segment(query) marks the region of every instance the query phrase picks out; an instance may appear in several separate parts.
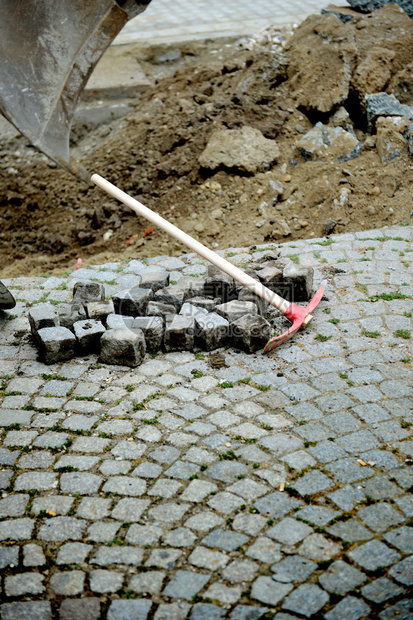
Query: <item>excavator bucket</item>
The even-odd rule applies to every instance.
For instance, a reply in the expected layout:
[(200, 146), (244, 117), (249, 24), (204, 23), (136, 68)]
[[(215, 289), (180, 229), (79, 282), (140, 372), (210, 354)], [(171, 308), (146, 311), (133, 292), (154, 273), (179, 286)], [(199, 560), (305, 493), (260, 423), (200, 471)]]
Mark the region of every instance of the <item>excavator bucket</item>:
[(79, 97), (100, 57), (128, 20), (136, 16), (146, 8), (150, 0), (60, 0), (36, 0), (32, 3), (25, 0), (0, 0), (0, 112), (35, 146), (57, 163), (75, 174), (76, 166), (70, 162), (69, 139), (71, 123)]

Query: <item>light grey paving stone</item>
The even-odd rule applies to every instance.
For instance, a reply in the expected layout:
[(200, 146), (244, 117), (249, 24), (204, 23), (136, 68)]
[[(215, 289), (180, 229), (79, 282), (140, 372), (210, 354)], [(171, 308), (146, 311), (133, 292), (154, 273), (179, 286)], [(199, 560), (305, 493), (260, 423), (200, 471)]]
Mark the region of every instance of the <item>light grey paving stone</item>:
[(230, 616), (231, 620), (258, 620), (264, 617), (267, 612), (268, 612), (268, 608), (264, 607), (259, 607), (251, 605), (237, 605), (232, 612)]
[(109, 439), (94, 437), (81, 436), (76, 438), (73, 443), (71, 449), (76, 452), (80, 452), (103, 453), (110, 443)]
[(341, 550), (341, 546), (338, 544), (326, 539), (320, 534), (312, 534), (307, 537), (298, 549), (298, 553), (314, 561), (325, 561), (339, 554)]
[(157, 521), (161, 521), (163, 523), (173, 523), (182, 519), (185, 512), (187, 512), (190, 507), (190, 504), (178, 504), (171, 502), (166, 502), (160, 505), (152, 507), (149, 512), (150, 517)]
[(13, 568), (18, 565), (19, 560), (18, 555), (19, 557), (19, 547), (17, 546), (12, 547), (0, 546), (0, 570), (9, 567)]
[(394, 509), (390, 504), (383, 502), (379, 502), (379, 503), (369, 506), (358, 511), (357, 515), (368, 527), (377, 532), (382, 532), (386, 531), (390, 527), (401, 523), (405, 520), (401, 513)]
[(105, 476), (112, 476), (120, 474), (127, 474), (132, 467), (132, 463), (128, 461), (124, 461), (105, 459), (98, 470)]
[(93, 549), (92, 545), (90, 545), (83, 543), (78, 543), (67, 543), (61, 546), (59, 550), (57, 555), (56, 564), (59, 565), (80, 564), (84, 562), (89, 553)]
[(30, 539), (34, 526), (34, 520), (27, 518), (18, 518), (20, 519), (5, 520), (0, 522), (0, 540), (26, 540)]
[[(148, 492), (148, 495), (152, 496), (161, 497), (165, 499), (170, 499), (176, 495), (182, 487), (182, 483), (168, 479), (163, 479), (163, 478), (156, 481), (156, 482)], [(184, 499), (181, 495), (181, 499)]]
[(193, 606), (190, 618), (190, 620), (218, 620), (225, 615), (225, 610), (220, 608), (216, 605), (208, 603), (198, 603)]
[(72, 506), (74, 499), (70, 497), (58, 495), (46, 495), (42, 497), (35, 497), (32, 503), (32, 514), (36, 515), (40, 512), (43, 511), (51, 513), (55, 515), (65, 515), (69, 511)]
[(23, 546), (23, 565), (27, 567), (40, 566), (46, 564), (46, 559), (43, 552), (42, 548), (36, 544), (31, 543)]
[(227, 530), (220, 529), (216, 529), (201, 540), (203, 545), (215, 549), (215, 548), (224, 551), (233, 551), (239, 547), (245, 545), (249, 540), (248, 536)]
[(81, 540), (86, 526), (86, 521), (70, 517), (52, 517), (54, 518), (47, 519), (41, 526), (39, 530), (38, 537), (41, 540), (52, 541)]
[(218, 515), (213, 512), (205, 511), (198, 513), (191, 517), (185, 522), (185, 526), (191, 529), (202, 532), (207, 531), (215, 527), (224, 523), (224, 519)]
[(195, 566), (213, 571), (223, 569), (229, 561), (229, 557), (222, 553), (218, 551), (213, 551), (202, 546), (198, 546), (193, 550), (191, 554), (188, 558), (189, 563)]
[(315, 614), (322, 609), (329, 599), (329, 595), (314, 584), (302, 584), (287, 597), (282, 606), (282, 608), (293, 612), (302, 614), (307, 617), (309, 617)]
[(275, 542), (266, 536), (262, 536), (257, 538), (251, 546), (246, 550), (246, 555), (251, 558), (258, 560), (267, 564), (271, 564), (280, 561), (282, 556), (280, 549), (281, 549), (280, 544)]
[(280, 518), (292, 511), (294, 508), (298, 507), (303, 503), (298, 500), (291, 498), (286, 493), (273, 493), (257, 500), (254, 505), (260, 512), (264, 516), (275, 519)]
[(179, 601), (172, 603), (161, 603), (158, 608), (153, 619), (158, 620), (185, 620), (190, 610), (191, 606), (183, 601)]
[(290, 517), (286, 517), (276, 525), (272, 527), (266, 532), (267, 536), (276, 540), (285, 545), (294, 545), (301, 541), (313, 532), (313, 529), (307, 525)]
[(125, 539), (127, 543), (139, 545), (154, 544), (157, 542), (163, 533), (163, 529), (158, 525), (143, 525), (133, 524), (128, 531)]
[(67, 571), (53, 574), (50, 580), (50, 588), (57, 594), (65, 596), (71, 596), (79, 594), (83, 591), (85, 576), (85, 572), (78, 570), (74, 570), (72, 571)]
[(402, 620), (410, 620), (413, 612), (413, 603), (411, 599), (403, 599), (392, 606), (381, 612), (379, 615), (380, 620), (392, 620), (395, 618)]
[(253, 536), (257, 535), (266, 525), (266, 519), (260, 515), (256, 514), (246, 513), (239, 513), (234, 519), (232, 526), (234, 530), (240, 531), (248, 535)]
[(259, 601), (262, 603), (274, 606), (278, 604), (282, 599), (290, 593), (293, 588), (293, 584), (277, 584), (269, 577), (259, 576), (252, 585), (251, 592), (251, 598)]
[(216, 601), (224, 605), (230, 605), (236, 603), (241, 597), (241, 588), (237, 586), (230, 587), (224, 584), (220, 583), (214, 583), (209, 586), (205, 593), (205, 598)]
[(349, 511), (353, 510), (356, 505), (365, 501), (366, 497), (361, 488), (355, 488), (349, 485), (347, 485), (336, 491), (327, 495), (327, 497), (333, 501), (339, 508), (345, 511)]
[(190, 601), (194, 595), (199, 593), (210, 579), (210, 575), (207, 575), (190, 571), (178, 570), (163, 590), (163, 595), (175, 598), (182, 598)]
[(120, 527), (121, 523), (117, 522), (109, 522), (97, 521), (90, 526), (87, 531), (87, 540), (103, 543), (112, 541), (115, 537)]
[(350, 520), (338, 522), (326, 529), (328, 533), (340, 538), (344, 541), (352, 543), (370, 539), (374, 536), (371, 531), (370, 531), (359, 522), (354, 519), (350, 519)]
[(395, 529), (388, 532), (383, 536), (386, 541), (397, 548), (401, 551), (406, 554), (413, 554), (413, 528), (405, 526)]
[(170, 570), (174, 568), (177, 561), (182, 555), (182, 551), (175, 549), (169, 549), (164, 548), (160, 549), (156, 549), (152, 550), (150, 556), (146, 562), (146, 566), (163, 568)]
[(321, 472), (317, 470), (313, 470), (306, 474), (291, 485), (301, 496), (311, 495), (325, 490), (333, 486), (333, 482), (326, 476)]
[(103, 478), (94, 474), (79, 472), (73, 472), (69, 473), (62, 473), (60, 480), (60, 486), (63, 493), (72, 493), (84, 495), (97, 493), (103, 481)]
[(111, 503), (112, 503), (110, 499), (91, 497), (86, 497), (81, 500), (76, 512), (77, 516), (82, 518), (91, 520), (102, 519), (108, 516), (110, 509)]
[(252, 581), (254, 578), (258, 570), (258, 566), (256, 563), (249, 560), (235, 560), (225, 568), (222, 573), (224, 579), (228, 581), (232, 584), (239, 584)]
[(389, 575), (393, 577), (397, 581), (402, 584), (408, 586), (413, 586), (413, 556), (411, 556), (406, 558), (394, 566), (389, 570)]
[(102, 489), (102, 491), (107, 493), (109, 492), (121, 495), (140, 496), (146, 491), (147, 486), (145, 481), (139, 478), (133, 478), (125, 476), (113, 476), (107, 480)]
[(66, 442), (69, 437), (68, 433), (48, 431), (46, 433), (40, 434), (32, 444), (37, 447), (48, 448), (61, 448)]
[(403, 594), (407, 591), (404, 588), (384, 577), (380, 577), (362, 588), (361, 591), (364, 597), (376, 604), (380, 604), (390, 599)]
[(384, 475), (382, 476), (378, 475), (366, 481), (361, 484), (362, 488), (364, 492), (367, 496), (377, 500), (380, 499), (388, 499), (396, 497), (402, 493), (401, 489), (395, 484), (389, 480), (389, 477)]
[(286, 557), (279, 562), (270, 567), (273, 574), (272, 578), (274, 581), (283, 583), (298, 582), (304, 582), (317, 568), (317, 564), (311, 560), (297, 555), (292, 555)]
[(245, 503), (244, 499), (237, 496), (231, 493), (227, 492), (221, 492), (212, 497), (207, 503), (208, 506), (219, 512), (223, 514), (231, 514), (234, 510), (238, 508)]
[(103, 422), (96, 427), (96, 431), (99, 433), (103, 433), (111, 435), (128, 435), (130, 436), (133, 432), (133, 427), (132, 423), (128, 420), (108, 420), (110, 421)]
[(9, 431), (6, 436), (3, 443), (6, 446), (27, 446), (31, 445), (33, 441), (34, 441), (38, 434), (36, 431), (22, 431)]
[(16, 451), (11, 451), (5, 448), (0, 448), (0, 464), (3, 466), (13, 466), (19, 455), (20, 454)]
[(118, 442), (111, 452), (115, 457), (123, 459), (137, 459), (141, 457), (146, 451), (147, 447), (144, 443), (131, 442), (126, 440), (121, 440), (123, 441)]
[(99, 461), (99, 457), (85, 456), (64, 455), (54, 464), (54, 469), (60, 471), (64, 470), (66, 468), (74, 468), (83, 471), (93, 468)]
[(147, 593), (153, 594), (157, 594), (161, 591), (163, 582), (165, 578), (166, 573), (162, 571), (149, 571), (133, 576), (129, 582), (128, 587), (131, 590), (135, 592), (144, 594)]
[(148, 462), (144, 462), (139, 465), (133, 471), (131, 475), (150, 479), (157, 478), (162, 472), (162, 467), (153, 463)]
[(52, 464), (56, 457), (47, 451), (37, 451), (30, 454), (23, 454), (18, 463), (19, 468), (24, 469), (48, 469)]
[(247, 474), (247, 468), (244, 464), (228, 460), (223, 460), (216, 463), (208, 468), (205, 473), (210, 478), (224, 482), (233, 482), (238, 476)]
[(166, 544), (172, 547), (191, 547), (196, 537), (190, 530), (184, 527), (182, 527), (170, 531), (163, 537)]
[(340, 459), (331, 463), (329, 463), (324, 467), (334, 476), (335, 476), (340, 483), (350, 483), (367, 478), (374, 475), (374, 470), (370, 467), (360, 465), (356, 458), (348, 458), (346, 459)]
[(327, 507), (310, 505), (302, 509), (295, 513), (295, 516), (309, 523), (319, 526), (324, 526), (328, 524), (331, 520), (340, 514), (339, 512)]
[(140, 600), (116, 600), (112, 602), (109, 608), (107, 616), (108, 620), (146, 620), (152, 605), (151, 601), (147, 599)]
[(328, 568), (319, 578), (319, 582), (324, 589), (331, 593), (338, 594), (343, 596), (350, 591), (356, 588), (366, 581), (367, 578), (365, 574), (341, 560), (338, 560), (328, 567)]
[(101, 569), (97, 569), (90, 572), (90, 587), (93, 592), (102, 593), (108, 593), (116, 591), (122, 587), (123, 579), (123, 573)]
[(50, 602), (46, 601), (30, 601), (26, 602), (17, 602), (7, 603), (0, 606), (0, 609), (2, 620), (15, 620), (19, 618), (24, 618), (24, 620), (52, 620), (52, 611)]
[(64, 599), (59, 610), (59, 620), (74, 620), (77, 618), (82, 618), (82, 620), (97, 620), (100, 616), (100, 602), (98, 598), (87, 597), (89, 598), (73, 599)]
[(390, 566), (399, 560), (401, 556), (395, 551), (391, 549), (381, 542), (382, 541), (374, 540), (366, 543), (354, 549), (347, 554), (351, 559), (364, 569), (372, 571), (376, 570), (380, 567)]
[(107, 566), (112, 564), (133, 565), (137, 566), (143, 563), (142, 562), (144, 553), (142, 549), (137, 549), (130, 546), (121, 546), (105, 547), (103, 546), (98, 548), (95, 556), (91, 558), (90, 563), (96, 564), (100, 566)]
[(405, 496), (396, 499), (396, 503), (403, 512), (407, 517), (413, 517), (413, 498), (410, 496)]
[(30, 496), (27, 494), (15, 494), (17, 495), (12, 495), (0, 500), (0, 517), (16, 517), (24, 515), (26, 507), (29, 501)]
[(325, 614), (326, 620), (358, 620), (369, 615), (371, 608), (362, 600), (353, 596), (348, 596), (341, 600), (335, 607)]
[(43, 584), (44, 576), (38, 573), (32, 572), (28, 572), (12, 576), (5, 576), (4, 589), (6, 595), (10, 597), (28, 595), (38, 595), (44, 593), (45, 587)]
[(42, 361), (47, 364), (52, 364), (68, 360), (74, 357), (75, 351), (75, 345), (76, 341), (75, 337), (70, 330), (64, 327), (46, 327), (37, 331), (38, 348), (40, 357)]
[(143, 513), (151, 503), (147, 500), (138, 499), (132, 498), (122, 498), (116, 505), (113, 509), (111, 513), (111, 517), (120, 521), (129, 522), (139, 521)]

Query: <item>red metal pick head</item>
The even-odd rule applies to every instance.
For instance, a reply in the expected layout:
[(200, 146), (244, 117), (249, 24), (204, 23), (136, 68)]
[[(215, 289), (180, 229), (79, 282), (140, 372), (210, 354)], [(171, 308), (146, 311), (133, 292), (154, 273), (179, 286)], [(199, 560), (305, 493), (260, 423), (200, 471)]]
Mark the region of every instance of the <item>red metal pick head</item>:
[(322, 299), (324, 288), (321, 286), (318, 290), (313, 298), (308, 305), (304, 308), (292, 303), (286, 311), (285, 315), (292, 323), (291, 327), (284, 333), (269, 340), (262, 352), (267, 353), (276, 348), (285, 342), (290, 338), (302, 327), (306, 327), (312, 319), (313, 317), (311, 313), (317, 306)]

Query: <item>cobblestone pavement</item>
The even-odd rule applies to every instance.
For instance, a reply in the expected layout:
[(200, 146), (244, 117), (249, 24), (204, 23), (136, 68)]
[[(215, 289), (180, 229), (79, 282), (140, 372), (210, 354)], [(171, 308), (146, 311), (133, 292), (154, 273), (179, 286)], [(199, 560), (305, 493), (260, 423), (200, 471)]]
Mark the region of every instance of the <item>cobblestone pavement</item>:
[[(0, 348), (2, 387), (0, 411), (1, 438), (0, 565), (2, 570), (1, 619), (147, 619), (234, 620), (312, 618), (331, 620), (374, 618), (385, 620), (412, 618), (413, 551), (412, 328), (413, 297), (412, 228), (403, 226), (281, 245), (282, 256), (315, 266), (316, 283), (327, 277), (327, 293), (309, 327), (269, 357), (223, 348), (220, 359), (198, 351), (150, 355), (138, 369), (101, 365), (95, 355), (48, 367), (37, 361), (26, 314), (32, 304), (70, 300), (73, 281), (85, 278), (105, 282), (108, 294), (139, 283), (139, 275), (158, 264), (170, 270), (174, 281), (186, 274), (202, 275), (207, 267), (194, 256), (114, 263), (79, 270), (65, 277), (21, 278), (5, 281), (18, 299), (17, 308), (1, 315)], [(227, 254), (238, 266), (262, 260), (268, 249), (228, 249)]]
[(153, 0), (147, 9), (139, 16), (127, 24), (116, 39), (115, 43), (120, 44), (135, 42), (162, 42), (222, 36), (236, 36), (256, 33), (261, 29), (271, 25), (279, 26), (294, 23), (299, 23), (311, 13), (319, 13), (321, 9), (327, 6), (329, 2), (317, 0), (294, 0), (287, 3), (276, 0), (255, 0), (253, 6), (246, 0), (210, 0), (207, 4), (202, 0), (176, 0), (172, 3), (167, 0)]

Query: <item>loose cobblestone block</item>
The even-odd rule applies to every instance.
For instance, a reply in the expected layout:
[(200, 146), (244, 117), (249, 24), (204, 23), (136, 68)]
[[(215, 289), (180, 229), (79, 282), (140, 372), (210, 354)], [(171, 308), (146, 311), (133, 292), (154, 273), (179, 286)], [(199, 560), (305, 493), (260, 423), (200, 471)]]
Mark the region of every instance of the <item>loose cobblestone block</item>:
[(73, 290), (73, 301), (78, 302), (84, 305), (90, 302), (101, 301), (105, 300), (105, 289), (103, 284), (97, 282), (85, 281), (79, 281), (74, 284)]
[(147, 316), (158, 316), (163, 318), (163, 321), (169, 315), (175, 314), (177, 311), (175, 305), (171, 304), (164, 303), (156, 301), (152, 301), (148, 303), (147, 312)]
[(366, 581), (366, 575), (360, 571), (343, 561), (339, 560), (331, 565), (319, 578), (319, 582), (326, 591), (333, 593), (343, 595), (359, 586)]
[(136, 317), (137, 316), (145, 316), (147, 313), (147, 308), (148, 304), (153, 298), (153, 290), (145, 288), (133, 287), (133, 288), (122, 291), (114, 295), (112, 299), (116, 314)]
[(198, 546), (194, 550), (189, 557), (188, 561), (195, 566), (213, 571), (215, 570), (219, 570), (225, 567), (229, 560), (229, 558), (224, 554), (220, 552), (216, 551), (212, 551), (204, 547)]
[(258, 312), (257, 307), (253, 302), (247, 301), (232, 300), (232, 301), (222, 304), (216, 306), (215, 311), (218, 314), (228, 321), (230, 323), (232, 323), (243, 316), (247, 314), (255, 315)]
[(110, 364), (117, 364), (131, 367), (135, 367), (142, 363), (146, 350), (143, 332), (139, 330), (133, 332), (126, 328), (120, 328), (116, 329), (111, 329), (105, 332), (101, 338), (100, 343), (101, 347), (100, 358), (102, 362)]
[(85, 355), (92, 352), (99, 352), (100, 347), (99, 343), (102, 335), (105, 333), (105, 329), (103, 325), (100, 321), (91, 319), (76, 322), (73, 326), (74, 332), (76, 337), (78, 350), (81, 355)]
[(55, 518), (48, 519), (40, 526), (38, 537), (41, 540), (52, 541), (81, 540), (86, 526), (86, 522), (82, 520), (69, 517), (53, 517)]
[(91, 302), (86, 305), (87, 317), (92, 320), (100, 321), (104, 326), (108, 316), (114, 313), (114, 309), (113, 302), (110, 300)]
[(217, 605), (206, 603), (198, 603), (193, 606), (190, 618), (190, 620), (218, 620), (224, 616), (226, 610), (220, 609)]
[(138, 317), (133, 320), (132, 331), (138, 330), (142, 330), (145, 340), (147, 351), (152, 352), (158, 351), (162, 345), (164, 327), (162, 318), (155, 316), (149, 316), (145, 317)]
[(264, 318), (257, 315), (247, 314), (233, 322), (230, 327), (230, 337), (234, 346), (246, 351), (252, 353), (264, 347), (271, 335), (271, 326)]
[(91, 563), (101, 566), (107, 566), (112, 564), (133, 565), (137, 566), (142, 564), (143, 556), (143, 550), (128, 546), (124, 546), (120, 547), (100, 547), (95, 556), (91, 559)]
[(171, 603), (161, 603), (158, 608), (154, 616), (154, 620), (185, 620), (189, 612), (191, 605), (182, 601)]
[(266, 532), (268, 536), (286, 545), (294, 545), (301, 541), (313, 532), (312, 528), (305, 524), (289, 517), (287, 517), (279, 522), (276, 526), (272, 527)]
[(140, 283), (139, 287), (146, 289), (152, 289), (153, 293), (168, 286), (170, 278), (170, 274), (165, 270), (157, 269), (159, 270), (148, 271), (142, 274)]
[(194, 306), (205, 309), (209, 313), (214, 312), (217, 305), (221, 303), (221, 299), (219, 298), (212, 299), (204, 297), (191, 297), (191, 304)]
[(45, 364), (53, 364), (71, 359), (74, 356), (76, 339), (70, 330), (64, 327), (48, 327), (39, 330), (37, 334), (38, 336), (38, 344), (40, 357)]
[(37, 334), (40, 329), (54, 327), (58, 326), (58, 319), (55, 308), (54, 306), (48, 303), (40, 303), (32, 307), (28, 314), (29, 321), (32, 335), (37, 339)]
[(413, 612), (413, 603), (411, 599), (403, 599), (394, 605), (381, 612), (379, 615), (380, 620), (393, 620), (397, 618), (409, 620), (409, 616), (411, 616)]
[(203, 314), (195, 316), (196, 333), (195, 334), (196, 340), (202, 349), (209, 351), (219, 347), (224, 346), (228, 338), (229, 330), (229, 324), (227, 320), (214, 312)]
[(185, 351), (192, 350), (194, 346), (195, 328), (195, 321), (193, 317), (189, 317), (177, 315), (174, 315), (172, 322), (166, 326), (164, 338), (164, 346), (167, 351)]
[(59, 323), (61, 327), (64, 327), (72, 331), (73, 331), (73, 326), (75, 322), (81, 321), (86, 319), (86, 312), (84, 307), (82, 303), (63, 303), (58, 305), (58, 313)]
[(291, 286), (291, 290), (289, 300), (295, 303), (297, 302), (310, 300), (313, 287), (313, 283), (314, 269), (310, 266), (290, 264), (283, 269), (283, 279), (286, 284)]

